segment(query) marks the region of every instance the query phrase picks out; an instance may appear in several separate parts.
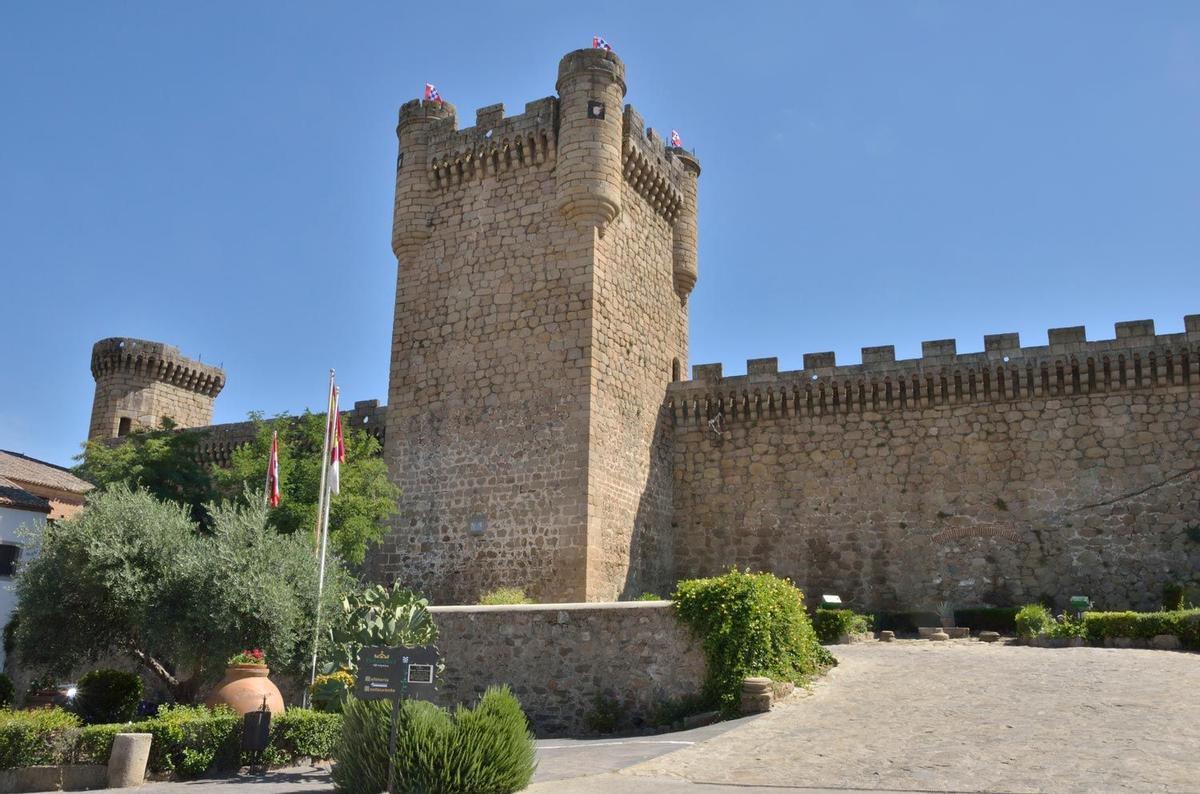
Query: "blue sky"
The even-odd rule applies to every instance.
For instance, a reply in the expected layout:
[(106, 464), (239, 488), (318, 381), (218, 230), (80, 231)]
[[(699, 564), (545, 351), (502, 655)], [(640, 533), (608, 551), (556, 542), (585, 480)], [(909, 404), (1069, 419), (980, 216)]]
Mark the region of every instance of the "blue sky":
[(691, 301), (692, 363), (724, 362), (726, 373), (741, 373), (748, 357), (779, 356), (781, 369), (799, 368), (805, 351), (835, 350), (841, 363), (857, 363), (861, 346), (895, 344), (898, 357), (919, 356), (921, 340), (958, 337), (960, 352), (980, 350), (984, 333), (1019, 331), (1025, 344), (1044, 344), (1048, 327), (1087, 324), (1090, 339), (1111, 338), (1114, 321), (1154, 318), (1160, 332), (1178, 332), (1200, 305), (1200, 3), (671, 3), (71, 3), (6, 1), (0, 7), (0, 301), (5, 320), (5, 361), (0, 373), (0, 446), (66, 464), (87, 432), (93, 386), (88, 366), (92, 342), (115, 334), (166, 341), (227, 369), (229, 383), (217, 402), (216, 421), (322, 405), (326, 368), (336, 366), (346, 399), (386, 398), (395, 263), (389, 245), (397, 108), (431, 80), (469, 125), (475, 108), (503, 100), (510, 114), (553, 90), (558, 58), (601, 33), (627, 62), (630, 100), (656, 129), (676, 128), (702, 160), (700, 279)]

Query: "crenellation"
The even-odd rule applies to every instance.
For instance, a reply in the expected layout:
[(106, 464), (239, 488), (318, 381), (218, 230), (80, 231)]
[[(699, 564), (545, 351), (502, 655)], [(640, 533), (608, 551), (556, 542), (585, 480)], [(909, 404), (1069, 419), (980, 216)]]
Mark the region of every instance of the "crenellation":
[(526, 103), (524, 114), (504, 118), (504, 104), (489, 105), (477, 111), (475, 126), (457, 130), (453, 123), (440, 123), (430, 132), (426, 165), (429, 182), (435, 190), (447, 190), (489, 177), (496, 178), (522, 168), (541, 166), (555, 161), (557, 149), (557, 112), (558, 100), (552, 96)]
[(1185, 333), (1190, 337), (1197, 335), (1200, 335), (1200, 314), (1186, 315), (1184, 319), (1185, 325)]
[(747, 359), (746, 370), (748, 376), (769, 375), (774, 375), (778, 374), (778, 360), (775, 356), (768, 358)]
[(1153, 319), (1145, 320), (1119, 322), (1115, 324), (1115, 333), (1116, 339), (1127, 339), (1155, 337), (1155, 327)]
[(666, 405), (676, 422), (703, 421), (720, 412), (727, 420), (758, 415), (746, 409), (751, 388), (760, 392), (762, 404), (774, 408), (774, 415), (804, 417), (936, 407), (975, 402), (1028, 400), (1200, 383), (1200, 340), (1194, 332), (1145, 336), (1152, 322), (1120, 323), (1116, 339), (1087, 342), (1083, 326), (1049, 330), (1050, 345), (1020, 348), (1017, 333), (985, 336), (985, 352), (957, 353), (955, 339), (922, 342), (922, 358), (895, 360), (893, 346), (863, 348), (862, 364), (837, 366), (833, 352), (805, 354), (802, 370), (773, 373), (747, 370), (747, 375), (723, 377), (720, 364), (693, 366), (693, 380), (670, 384)]

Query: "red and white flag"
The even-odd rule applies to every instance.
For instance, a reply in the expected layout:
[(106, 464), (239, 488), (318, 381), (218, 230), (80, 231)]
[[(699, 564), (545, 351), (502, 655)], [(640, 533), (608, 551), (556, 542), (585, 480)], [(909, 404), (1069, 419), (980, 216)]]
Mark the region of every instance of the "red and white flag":
[(438, 102), (439, 104), (443, 101), (439, 93), (434, 85), (426, 82), (425, 87), (424, 99), (428, 101), (430, 100)]
[(614, 49), (607, 43), (605, 39), (599, 36), (593, 36), (593, 48), (603, 49), (610, 52)]
[(677, 148), (682, 148), (682, 144), (680, 135), (676, 130), (672, 129), (670, 136), (670, 146)]
[(273, 432), (266, 482), (266, 498), (268, 505), (272, 508), (278, 507), (281, 499), (280, 488), (280, 474), (277, 432)]
[(329, 411), (327, 421), (327, 428), (329, 452), (329, 466), (327, 478), (327, 486), (329, 494), (336, 495), (340, 493), (340, 464), (345, 461), (345, 448), (341, 421), (338, 407), (340, 390), (334, 385), (331, 390)]

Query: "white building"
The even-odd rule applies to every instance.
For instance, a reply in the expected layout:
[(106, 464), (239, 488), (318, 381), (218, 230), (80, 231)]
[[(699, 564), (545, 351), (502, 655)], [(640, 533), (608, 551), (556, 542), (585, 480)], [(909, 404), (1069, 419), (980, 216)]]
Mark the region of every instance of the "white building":
[[(13, 574), (32, 538), (41, 532), (52, 509), (49, 501), (23, 489), (7, 479), (0, 477), (0, 627), (7, 626), (17, 603)], [(4, 648), (0, 644), (0, 670), (4, 669), (6, 658)]]

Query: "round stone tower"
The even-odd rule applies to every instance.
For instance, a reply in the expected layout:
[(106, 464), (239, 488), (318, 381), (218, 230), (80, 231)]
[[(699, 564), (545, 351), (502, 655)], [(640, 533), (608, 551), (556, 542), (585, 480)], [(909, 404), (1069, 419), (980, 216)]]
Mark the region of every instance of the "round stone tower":
[(157, 342), (121, 337), (101, 340), (93, 346), (91, 368), (96, 386), (88, 440), (110, 438), (125, 435), (137, 429), (157, 429), (167, 418), (179, 427), (196, 427), (211, 424), (214, 399), (225, 385), (225, 373), (221, 369), (184, 357), (176, 347)]
[(439, 129), (454, 131), (456, 123), (456, 110), (450, 103), (415, 99), (404, 104), (400, 109), (397, 130), (399, 153), (397, 161), (392, 244), (394, 253), (403, 264), (407, 265), (406, 256), (428, 239), (432, 231), (434, 206), (433, 187), (428, 176), (429, 139), (432, 133)]
[(560, 62), (556, 87), (559, 97), (559, 112), (557, 197), (560, 209), (566, 217), (582, 225), (598, 227), (601, 232), (621, 213), (623, 176), (622, 151), (623, 116), (622, 105), (626, 90), (624, 64), (613, 52), (594, 48), (577, 50), (567, 54)]

